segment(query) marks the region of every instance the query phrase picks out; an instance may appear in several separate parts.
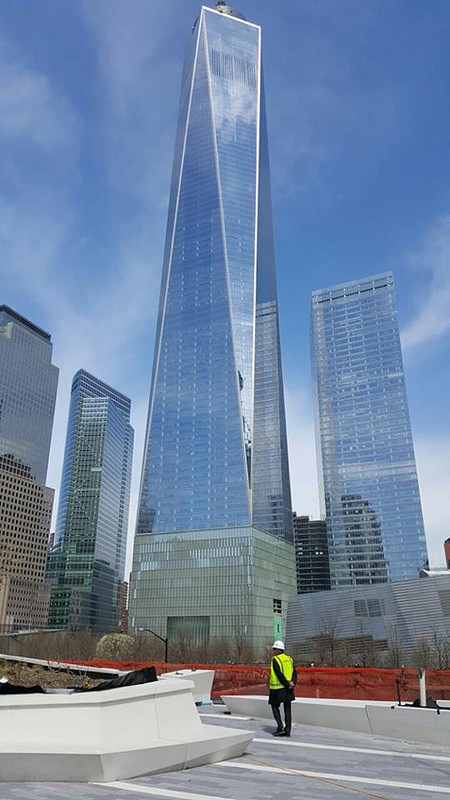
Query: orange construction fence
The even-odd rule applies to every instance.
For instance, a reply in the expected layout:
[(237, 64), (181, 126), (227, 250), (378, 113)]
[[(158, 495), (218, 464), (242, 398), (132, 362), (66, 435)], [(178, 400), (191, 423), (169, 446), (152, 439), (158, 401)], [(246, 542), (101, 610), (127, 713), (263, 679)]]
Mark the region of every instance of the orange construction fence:
[[(297, 685), (295, 691), (297, 697), (333, 698), (338, 699), (398, 700), (398, 692), (402, 701), (411, 702), (419, 696), (418, 670), (414, 668), (388, 669), (313, 667), (298, 667), (297, 672)], [(158, 674), (185, 668), (202, 669), (213, 669), (215, 673), (212, 691), (213, 698), (225, 694), (267, 694), (268, 668), (264, 667), (236, 665), (187, 664), (156, 662), (122, 662), (96, 659), (88, 662), (71, 662), (92, 667), (114, 668), (123, 670), (138, 669), (151, 665), (155, 666)], [(450, 699), (450, 670), (431, 670), (426, 670), (427, 695), (436, 699)]]

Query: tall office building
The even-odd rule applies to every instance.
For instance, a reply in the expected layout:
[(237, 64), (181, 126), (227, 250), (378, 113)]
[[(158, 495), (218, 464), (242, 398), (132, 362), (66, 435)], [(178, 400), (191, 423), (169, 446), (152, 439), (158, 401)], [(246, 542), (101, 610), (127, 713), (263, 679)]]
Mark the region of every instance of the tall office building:
[(52, 345), (50, 335), (6, 305), (0, 305), (0, 628), (12, 630), (24, 627), (46, 626), (47, 622), (49, 594), (45, 581), (46, 556), (54, 491), (45, 486), (58, 379), (58, 369), (52, 363)]
[(394, 279), (391, 272), (377, 276), (314, 292), (312, 298), (312, 343), (314, 380), (316, 391), (317, 448), (322, 482), (322, 500), (326, 514), (332, 587), (399, 581), (415, 578), (427, 559), (427, 553), (407, 399), (395, 300)]
[[(202, 641), (246, 628), (248, 636), (271, 636), (272, 599), (281, 600), (293, 587), (292, 521), (278, 320), (265, 109), (261, 65), (261, 30), (220, 1), (214, 8), (202, 7), (191, 36), (182, 81), (179, 119), (177, 132), (139, 509), (130, 603), (135, 626), (147, 627), (149, 618), (159, 630), (180, 631), (187, 625), (199, 630)], [(247, 584), (247, 564), (265, 562), (266, 547), (280, 563), (292, 559), (284, 587), (272, 587), (257, 600), (256, 577)], [(176, 594), (173, 585), (177, 577), (182, 582)]]
[(445, 540), (444, 544), (445, 564), (446, 568), (450, 570), (450, 538), (449, 538)]
[(48, 579), (52, 586), (49, 623), (53, 628), (89, 629), (99, 632), (117, 630), (121, 587), (124, 577), (134, 431), (130, 424), (130, 400), (89, 373), (81, 369), (73, 378), (56, 532), (48, 566)]
[(331, 589), (330, 578), (330, 571), (328, 547), (327, 528), (325, 520), (312, 520), (307, 516), (298, 516), (294, 511), (293, 517), (294, 547), (295, 551), (297, 578), (297, 594), (327, 590)]

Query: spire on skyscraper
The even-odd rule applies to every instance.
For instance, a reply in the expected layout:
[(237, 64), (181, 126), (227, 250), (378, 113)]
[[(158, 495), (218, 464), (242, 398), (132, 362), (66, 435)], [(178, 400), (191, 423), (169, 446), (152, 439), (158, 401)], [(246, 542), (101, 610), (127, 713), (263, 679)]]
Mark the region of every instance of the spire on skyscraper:
[(239, 18), (240, 19), (245, 20), (245, 17), (238, 11), (227, 5), (224, 0), (217, 0), (214, 10), (218, 11), (227, 15)]

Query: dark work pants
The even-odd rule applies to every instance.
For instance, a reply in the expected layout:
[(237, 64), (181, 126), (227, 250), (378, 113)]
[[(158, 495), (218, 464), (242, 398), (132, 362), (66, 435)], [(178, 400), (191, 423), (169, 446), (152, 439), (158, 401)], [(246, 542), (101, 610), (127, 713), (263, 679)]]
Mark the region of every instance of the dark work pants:
[[(290, 734), (291, 730), (291, 701), (283, 702), (285, 723), (284, 727), (286, 732)], [(282, 720), (280, 710), (280, 706), (271, 705), (272, 712), (276, 722), (278, 730), (284, 729), (283, 728)]]

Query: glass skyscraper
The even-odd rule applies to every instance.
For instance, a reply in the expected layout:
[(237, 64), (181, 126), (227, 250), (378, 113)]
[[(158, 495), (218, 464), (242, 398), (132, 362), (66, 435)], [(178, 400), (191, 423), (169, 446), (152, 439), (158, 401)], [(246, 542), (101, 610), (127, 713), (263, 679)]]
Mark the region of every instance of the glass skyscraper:
[(29, 468), (32, 477), (40, 484), (45, 484), (46, 480), (59, 370), (51, 363), (52, 355), (52, 344), (50, 335), (6, 305), (0, 305), (0, 455), (12, 455)]
[(58, 380), (58, 368), (52, 364), (52, 344), (50, 335), (6, 305), (0, 305), (0, 629), (6, 626), (8, 630), (47, 625), (49, 591), (45, 583), (46, 558), (54, 491), (45, 486)]
[(326, 520), (311, 520), (308, 516), (302, 515), (298, 516), (294, 511), (293, 516), (294, 544), (296, 560), (297, 580), (297, 593), (317, 592), (330, 589), (330, 571)]
[(398, 581), (416, 578), (427, 559), (427, 552), (407, 399), (392, 272), (314, 292), (312, 298), (312, 346), (314, 381), (316, 392), (316, 428), (322, 495), (327, 524), (332, 588), (344, 586)]
[(124, 578), (134, 430), (130, 425), (130, 400), (89, 373), (80, 369), (73, 380), (55, 540), (49, 559), (48, 576), (52, 589), (50, 612), (50, 623), (52, 627), (75, 629), (88, 628), (101, 632), (116, 629), (120, 583)]
[[(135, 556), (141, 545), (139, 535), (187, 531), (214, 531), (253, 526), (285, 542), (292, 542), (292, 520), (278, 319), (265, 108), (261, 66), (261, 30), (220, 1), (214, 8), (203, 7), (193, 28), (183, 74), (169, 210), (144, 461), (139, 505)], [(137, 555), (134, 569), (142, 573)]]

